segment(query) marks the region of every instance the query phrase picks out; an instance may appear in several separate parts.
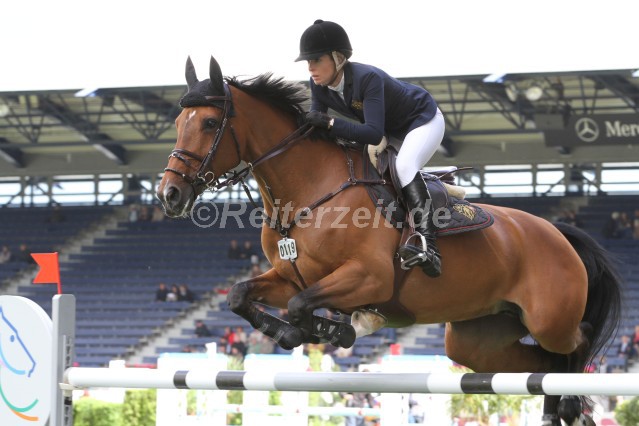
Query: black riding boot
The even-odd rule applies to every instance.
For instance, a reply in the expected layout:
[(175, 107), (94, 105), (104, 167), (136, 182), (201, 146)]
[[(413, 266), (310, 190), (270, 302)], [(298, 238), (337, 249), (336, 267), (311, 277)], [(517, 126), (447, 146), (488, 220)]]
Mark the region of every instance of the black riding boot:
[(426, 274), (431, 277), (438, 277), (441, 273), (441, 257), (436, 244), (435, 226), (432, 220), (432, 205), (427, 187), (419, 171), (413, 181), (403, 188), (402, 191), (407, 208), (410, 210), (416, 234), (411, 235), (404, 246), (400, 247), (399, 253), (402, 258), (402, 269), (409, 269), (418, 264)]

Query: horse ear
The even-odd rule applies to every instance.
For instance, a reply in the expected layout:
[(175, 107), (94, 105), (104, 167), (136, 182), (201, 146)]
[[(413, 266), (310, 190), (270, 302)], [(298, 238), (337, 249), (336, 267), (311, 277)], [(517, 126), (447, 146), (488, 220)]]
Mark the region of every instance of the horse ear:
[(185, 74), (187, 83), (188, 90), (190, 91), (195, 85), (198, 81), (193, 63), (192, 62), (190, 56), (187, 58)]
[(210, 63), (210, 69), (209, 73), (210, 79), (210, 83), (214, 93), (221, 95), (225, 94), (224, 89), (223, 77), (220, 66), (213, 56), (211, 56)]

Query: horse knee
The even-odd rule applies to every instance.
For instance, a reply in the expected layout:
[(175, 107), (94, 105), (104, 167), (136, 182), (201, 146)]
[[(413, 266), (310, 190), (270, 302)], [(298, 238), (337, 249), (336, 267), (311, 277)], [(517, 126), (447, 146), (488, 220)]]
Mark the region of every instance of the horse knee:
[(291, 325), (300, 326), (301, 324), (310, 320), (312, 312), (312, 308), (308, 306), (308, 301), (305, 296), (304, 291), (296, 295), (289, 300), (288, 305), (288, 311), (289, 321)]
[(227, 295), (227, 303), (231, 311), (237, 314), (241, 312), (246, 308), (247, 304), (247, 296), (249, 292), (249, 286), (247, 282), (240, 282), (233, 285), (229, 291)]

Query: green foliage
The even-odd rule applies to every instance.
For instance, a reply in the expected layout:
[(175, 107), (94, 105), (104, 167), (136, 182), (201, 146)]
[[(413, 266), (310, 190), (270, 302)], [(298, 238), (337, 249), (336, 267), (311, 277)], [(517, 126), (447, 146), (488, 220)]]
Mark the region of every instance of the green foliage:
[(616, 407), (614, 412), (616, 421), (622, 426), (639, 426), (639, 397), (635, 397), (625, 401), (620, 404)]
[(156, 422), (156, 396), (157, 394), (155, 389), (148, 389), (144, 390), (127, 390), (122, 408), (123, 425), (127, 426), (155, 426)]
[[(243, 392), (239, 390), (232, 390), (227, 392), (227, 403), (232, 404), (242, 404), (243, 400)], [(228, 357), (227, 366), (227, 370), (243, 370), (244, 367), (243, 362), (234, 357)], [(242, 425), (242, 413), (228, 413), (227, 416), (227, 425)]]
[(73, 407), (74, 417), (74, 426), (117, 426), (122, 425), (122, 415), (121, 404), (105, 402), (90, 398), (82, 398), (74, 403)]
[(197, 402), (198, 392), (200, 392), (201, 391), (193, 390), (188, 390), (187, 395), (187, 415), (191, 416), (192, 415), (196, 415), (197, 413)]

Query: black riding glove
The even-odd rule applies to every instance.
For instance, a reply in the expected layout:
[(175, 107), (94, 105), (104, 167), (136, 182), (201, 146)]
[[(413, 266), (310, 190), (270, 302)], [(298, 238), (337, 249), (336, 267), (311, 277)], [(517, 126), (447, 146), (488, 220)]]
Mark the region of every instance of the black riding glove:
[(329, 130), (333, 127), (334, 118), (329, 115), (328, 114), (316, 111), (312, 111), (307, 113), (306, 118), (306, 122), (312, 125), (312, 126)]

